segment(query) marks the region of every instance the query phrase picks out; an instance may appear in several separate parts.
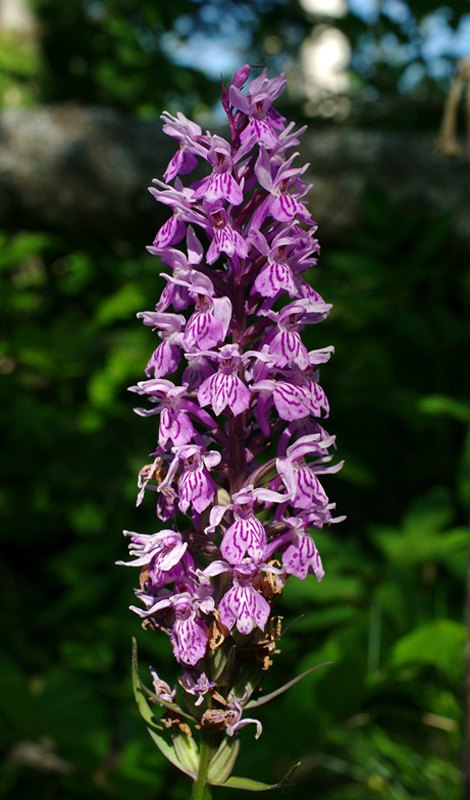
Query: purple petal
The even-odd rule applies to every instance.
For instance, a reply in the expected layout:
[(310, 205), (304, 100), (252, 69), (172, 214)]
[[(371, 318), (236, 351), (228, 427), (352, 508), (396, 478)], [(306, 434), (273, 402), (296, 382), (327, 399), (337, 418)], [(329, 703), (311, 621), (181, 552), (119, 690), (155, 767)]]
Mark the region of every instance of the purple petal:
[(275, 388), (273, 397), (275, 406), (281, 419), (292, 421), (309, 415), (310, 411), (307, 402), (306, 394), (301, 387), (289, 384), (285, 382), (277, 382)]
[(301, 204), (289, 194), (282, 194), (274, 199), (270, 206), (270, 213), (277, 221), (286, 222), (293, 220), (297, 213)]
[(159, 441), (159, 445), (163, 448), (165, 448), (169, 439), (173, 441), (174, 446), (178, 446), (186, 444), (190, 442), (195, 434), (194, 428), (189, 417), (184, 410), (176, 411), (172, 409), (163, 407), (160, 418)]
[(282, 367), (296, 363), (301, 370), (305, 370), (309, 365), (308, 352), (298, 333), (294, 331), (284, 330), (276, 335), (270, 346), (270, 353), (276, 354), (276, 365)]
[(294, 471), (297, 477), (297, 491), (295, 497), (292, 503), (296, 508), (307, 509), (311, 508), (312, 504), (316, 504), (322, 506), (328, 505), (328, 498), (325, 491), (320, 482), (312, 470), (307, 467), (304, 467)]
[(177, 151), (169, 163), (163, 177), (165, 182), (171, 181), (178, 174), (187, 174), (194, 170), (198, 163), (196, 156), (184, 149), (179, 149)]
[(273, 297), (280, 291), (287, 291), (291, 297), (295, 296), (297, 292), (292, 271), (288, 264), (275, 262), (267, 265), (258, 275), (254, 283), (254, 288), (264, 297)]
[(224, 199), (233, 205), (239, 205), (244, 201), (243, 193), (238, 184), (229, 172), (217, 173), (211, 176), (209, 180), (209, 184), (204, 194), (199, 193), (195, 196), (205, 196), (206, 200), (210, 203), (214, 202), (219, 199)]
[(324, 572), (319, 554), (314, 541), (309, 534), (300, 534), (297, 540), (288, 547), (283, 554), (282, 561), (283, 566), (287, 573), (294, 575), (302, 580), (304, 580), (308, 572), (313, 572), (320, 582), (324, 576)]
[(276, 147), (279, 142), (278, 138), (270, 122), (266, 119), (251, 119), (247, 127), (241, 132), (240, 139), (242, 143), (254, 135), (256, 136), (256, 141), (264, 144), (271, 149)]
[(272, 169), (271, 162), (268, 154), (265, 148), (261, 146), (259, 155), (255, 165), (255, 172), (259, 183), (266, 191), (271, 192), (273, 188)]
[(248, 115), (250, 111), (250, 107), (249, 103), (247, 99), (236, 86), (232, 83), (229, 89), (229, 100), (232, 106), (234, 106), (244, 113)]
[(251, 71), (251, 67), (247, 64), (237, 70), (234, 75), (231, 84), (231, 86), (239, 88), (243, 87), (246, 81), (249, 77)]
[(235, 416), (248, 409), (250, 403), (251, 395), (249, 390), (241, 380), (237, 376), (232, 374), (226, 375), (220, 372), (205, 380), (198, 390), (198, 399), (201, 406), (205, 406), (211, 404), (215, 414), (219, 416), (228, 405)]
[(216, 346), (218, 342), (224, 340), (224, 333), (222, 325), (215, 317), (213, 313), (208, 312), (195, 312), (187, 323), (184, 340), (184, 345), (190, 347), (195, 346), (202, 350), (209, 350)]
[(170, 638), (173, 646), (174, 655), (177, 661), (184, 664), (195, 666), (199, 660), (204, 657), (208, 640), (203, 628), (202, 623), (197, 617), (190, 618), (176, 621)]
[(179, 347), (164, 341), (159, 346), (152, 355), (145, 369), (145, 373), (150, 379), (153, 371), (153, 378), (163, 377), (170, 374), (176, 370), (181, 360), (181, 352)]
[(220, 549), (222, 556), (229, 562), (234, 565), (240, 563), (247, 553), (252, 558), (255, 563), (261, 563), (264, 559), (267, 542), (265, 529), (261, 522), (253, 515), (247, 519), (237, 519), (227, 530), (224, 534)]
[(224, 596), (219, 604), (218, 609), (222, 623), (230, 629), (236, 624), (238, 631), (245, 635), (251, 633), (255, 624), (263, 631), (270, 613), (270, 608), (269, 604), (262, 595), (251, 586), (246, 586), (234, 585)]
[(153, 243), (156, 248), (162, 248), (181, 242), (186, 233), (186, 225), (174, 215), (171, 218), (165, 222), (158, 232)]
[(191, 504), (197, 513), (201, 513), (212, 503), (215, 493), (215, 483), (205, 469), (198, 469), (192, 472), (190, 471), (185, 471), (178, 480), (179, 507), (185, 514)]

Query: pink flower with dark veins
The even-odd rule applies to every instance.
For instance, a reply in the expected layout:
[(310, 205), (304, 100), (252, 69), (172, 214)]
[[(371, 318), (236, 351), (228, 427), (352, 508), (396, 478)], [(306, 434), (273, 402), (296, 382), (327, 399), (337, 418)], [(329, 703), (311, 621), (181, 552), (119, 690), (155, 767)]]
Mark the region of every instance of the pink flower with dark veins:
[(231, 225), (228, 213), (221, 205), (216, 204), (207, 208), (207, 213), (212, 224), (213, 232), (213, 238), (208, 250), (206, 260), (209, 265), (213, 264), (223, 252), (231, 258), (235, 255), (244, 260), (248, 254), (248, 245), (246, 239)]
[(209, 204), (213, 204), (222, 199), (235, 206), (240, 205), (244, 198), (242, 190), (232, 174), (234, 160), (231, 154), (231, 146), (226, 140), (219, 136), (212, 136), (211, 145), (207, 158), (213, 168), (213, 172), (211, 176), (200, 181), (194, 193), (194, 198), (199, 199), (204, 198)]
[(209, 473), (220, 461), (221, 457), (220, 452), (213, 450), (204, 454), (201, 447), (197, 445), (183, 445), (185, 446), (172, 448), (174, 457), (164, 481), (159, 485), (159, 491), (163, 491), (172, 481), (178, 469), (182, 466), (183, 470), (178, 479), (179, 508), (185, 514), (191, 504), (199, 515), (211, 504), (215, 493), (215, 484)]
[(276, 130), (283, 130), (286, 120), (273, 107), (273, 102), (283, 91), (287, 83), (284, 78), (284, 73), (269, 81), (266, 67), (260, 77), (250, 82), (247, 97), (243, 95), (239, 87), (232, 84), (229, 90), (229, 97), (230, 103), (248, 117), (247, 124), (243, 127), (240, 137), (242, 143), (254, 137), (256, 142), (262, 142), (267, 148), (275, 148), (279, 142)]
[(199, 142), (202, 132), (200, 126), (188, 119), (179, 111), (175, 117), (165, 111), (160, 117), (166, 122), (163, 126), (163, 131), (168, 135), (179, 140), (180, 147), (170, 161), (164, 174), (164, 180), (167, 182), (173, 180), (177, 174), (187, 174), (194, 170), (198, 163), (197, 155), (205, 158), (207, 151)]
[(197, 348), (201, 350), (209, 350), (225, 339), (231, 319), (232, 311), (232, 305), (228, 297), (216, 298), (212, 281), (203, 274), (197, 273), (192, 276), (188, 289), (190, 296), (195, 300), (195, 309), (186, 326), (185, 333), (182, 343), (185, 348), (192, 349)]
[(229, 344), (223, 346), (218, 353), (210, 352), (204, 354), (218, 361), (219, 367), (218, 372), (205, 379), (198, 389), (198, 401), (202, 408), (210, 404), (217, 417), (229, 406), (232, 413), (236, 416), (249, 408), (251, 397), (249, 389), (237, 374), (242, 360), (238, 344)]

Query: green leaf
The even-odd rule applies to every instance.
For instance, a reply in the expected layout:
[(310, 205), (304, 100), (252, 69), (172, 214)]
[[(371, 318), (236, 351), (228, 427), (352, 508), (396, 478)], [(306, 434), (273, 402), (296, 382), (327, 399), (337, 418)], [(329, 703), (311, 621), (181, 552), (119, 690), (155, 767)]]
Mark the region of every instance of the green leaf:
[(152, 711), (146, 699), (142, 686), (138, 670), (137, 653), (137, 644), (135, 639), (133, 639), (132, 668), (132, 682), (134, 694), (140, 713), (144, 720), (148, 723), (156, 726), (156, 722)]
[(433, 415), (447, 415), (466, 423), (470, 423), (470, 404), (459, 401), (443, 395), (429, 395), (421, 399), (418, 404), (418, 409), (423, 413)]
[(309, 674), (320, 667), (334, 663), (330, 661), (312, 667), (286, 684), (269, 694), (259, 697), (258, 699), (249, 701), (245, 706), (245, 709), (257, 707), (266, 703), (278, 696), (297, 683)]
[(192, 775), (197, 776), (199, 767), (199, 751), (196, 743), (193, 737), (178, 730), (178, 733), (172, 735), (175, 751), (183, 767)]
[(463, 667), (463, 650), (466, 637), (465, 625), (449, 619), (442, 619), (422, 626), (412, 631), (397, 642), (392, 653), (392, 666), (401, 667), (409, 664), (418, 663), (431, 665), (443, 671), (451, 677), (455, 677), (459, 675)]
[(409, 531), (379, 530), (374, 535), (374, 540), (390, 561), (402, 564), (422, 564), (426, 562), (438, 562), (447, 563), (450, 556), (456, 555), (460, 557), (465, 556), (468, 545), (469, 536), (467, 528), (456, 528), (444, 533), (429, 532), (424, 535), (421, 530)]
[(234, 776), (229, 778), (222, 784), (212, 782), (212, 785), (223, 785), (224, 788), (228, 788), (241, 789), (251, 791), (263, 791), (280, 788), (286, 785), (296, 768), (299, 767), (301, 762), (299, 762), (293, 766), (278, 784), (266, 784), (262, 782), (247, 778), (238, 777)]
[(440, 531), (451, 523), (455, 512), (453, 507), (452, 500), (449, 490), (445, 487), (441, 486), (436, 486), (424, 494), (416, 498), (404, 517), (404, 527), (411, 532), (416, 532), (418, 528), (421, 534), (425, 534), (432, 531)]
[(164, 756), (175, 766), (181, 771), (193, 778), (197, 776), (197, 769), (194, 771), (183, 765), (176, 752), (174, 745), (167, 742), (157, 731), (163, 730), (162, 726), (158, 725), (150, 708), (146, 699), (138, 672), (137, 653), (137, 647), (136, 640), (133, 638), (132, 673), (132, 682), (134, 691), (134, 695), (141, 715), (148, 724), (148, 730), (152, 738)]
[(141, 286), (134, 282), (129, 282), (122, 286), (111, 296), (104, 299), (98, 307), (96, 315), (96, 319), (99, 325), (107, 326), (121, 319), (127, 320), (141, 308), (145, 304), (146, 300), (145, 294)]
[(225, 736), (221, 744), (209, 764), (207, 775), (207, 780), (211, 783), (222, 784), (227, 781), (232, 771), (240, 749), (240, 741), (239, 737), (231, 737)]
[(177, 768), (184, 773), (195, 779), (197, 775), (197, 772), (190, 771), (189, 769), (185, 768), (179, 759), (173, 746), (167, 743), (156, 731), (154, 727), (147, 727), (150, 735), (164, 756)]

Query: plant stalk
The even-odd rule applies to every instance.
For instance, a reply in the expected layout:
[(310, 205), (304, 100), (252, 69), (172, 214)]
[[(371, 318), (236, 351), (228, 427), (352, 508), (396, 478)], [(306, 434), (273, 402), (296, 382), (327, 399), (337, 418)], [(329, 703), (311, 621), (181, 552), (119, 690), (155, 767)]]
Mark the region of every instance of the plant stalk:
[(210, 761), (215, 752), (214, 743), (214, 735), (205, 731), (201, 732), (199, 765), (198, 774), (193, 786), (191, 800), (212, 800), (213, 792), (212, 787), (207, 782), (207, 773)]

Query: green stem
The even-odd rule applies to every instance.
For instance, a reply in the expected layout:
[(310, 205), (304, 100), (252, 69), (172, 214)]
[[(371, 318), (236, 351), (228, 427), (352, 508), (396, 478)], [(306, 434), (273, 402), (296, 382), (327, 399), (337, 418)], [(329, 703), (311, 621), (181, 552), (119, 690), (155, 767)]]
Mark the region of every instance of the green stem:
[(191, 800), (211, 800), (212, 796), (212, 787), (206, 783), (209, 764), (211, 759), (214, 754), (214, 736), (207, 732), (201, 732), (199, 765), (198, 774), (193, 786)]

